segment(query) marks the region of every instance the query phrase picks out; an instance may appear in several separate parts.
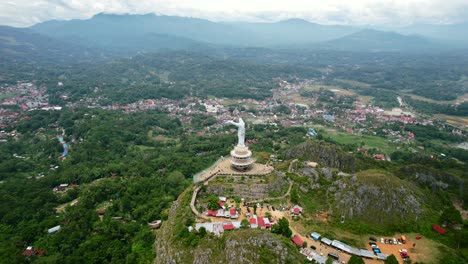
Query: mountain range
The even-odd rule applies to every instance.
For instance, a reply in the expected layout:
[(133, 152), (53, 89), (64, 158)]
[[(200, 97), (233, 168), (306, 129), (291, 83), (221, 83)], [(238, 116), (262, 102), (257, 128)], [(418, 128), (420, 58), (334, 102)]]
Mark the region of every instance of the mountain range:
[(463, 24), (438, 26), (439, 25), (416, 25), (391, 31), (339, 25), (320, 25), (300, 19), (292, 19), (271, 23), (249, 23), (245, 22), (231, 23), (216, 22), (195, 18), (157, 15), (153, 14), (137, 15), (98, 14), (89, 19), (61, 21), (53, 20), (40, 23), (26, 29), (7, 27), (0, 27), (0, 53), (8, 57), (26, 55), (34, 57), (34, 52), (39, 51), (55, 56), (65, 51), (66, 56), (89, 56), (91, 50), (99, 54), (132, 56), (137, 53), (156, 52), (163, 50), (211, 51), (231, 48), (257, 47), (275, 49), (319, 49), (370, 52), (425, 52), (446, 50), (464, 47), (468, 42), (467, 25)]

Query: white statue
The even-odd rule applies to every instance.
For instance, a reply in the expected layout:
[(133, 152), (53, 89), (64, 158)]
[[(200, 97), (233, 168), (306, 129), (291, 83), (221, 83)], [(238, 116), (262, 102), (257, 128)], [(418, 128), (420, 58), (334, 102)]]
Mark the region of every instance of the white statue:
[(245, 143), (245, 124), (242, 118), (239, 118), (239, 122), (237, 123), (233, 121), (229, 121), (226, 123), (234, 125), (238, 127), (238, 146), (243, 147), (245, 146), (244, 141)]

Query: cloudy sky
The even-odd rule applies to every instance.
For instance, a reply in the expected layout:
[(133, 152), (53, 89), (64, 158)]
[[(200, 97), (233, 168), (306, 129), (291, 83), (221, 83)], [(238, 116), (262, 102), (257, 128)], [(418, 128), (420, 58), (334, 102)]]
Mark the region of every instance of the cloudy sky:
[(0, 0), (0, 25), (27, 26), (40, 22), (53, 19), (85, 19), (102, 12), (109, 13), (123, 13), (140, 14), (151, 13), (194, 17), (203, 18), (215, 21), (261, 21), (268, 22), (291, 18), (302, 18), (312, 22), (328, 24), (377, 25), (405, 25), (415, 23), (446, 24), (464, 22), (468, 22), (468, 0), (126, 0)]

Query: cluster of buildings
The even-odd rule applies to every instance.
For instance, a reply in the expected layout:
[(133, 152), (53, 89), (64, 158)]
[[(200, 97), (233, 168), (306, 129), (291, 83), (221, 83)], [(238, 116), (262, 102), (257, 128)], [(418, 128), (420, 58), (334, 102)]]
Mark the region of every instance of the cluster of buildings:
[[(214, 234), (219, 235), (226, 231), (242, 228), (241, 221), (228, 221), (226, 222), (216, 222), (196, 223), (194, 228), (191, 226), (188, 228), (190, 232), (194, 229), (199, 231), (201, 227), (204, 227), (206, 231)], [(271, 228), (274, 223), (270, 221), (270, 219), (266, 217), (257, 217), (257, 215), (254, 215), (248, 220), (249, 224), (247, 227), (252, 228), (258, 228), (268, 230)]]
[(20, 113), (24, 111), (35, 110), (61, 110), (62, 108), (58, 106), (49, 106), (49, 97), (45, 86), (37, 86), (36, 84), (28, 82), (19, 82), (14, 85), (7, 85), (0, 87), (0, 129), (17, 123), (21, 117)]

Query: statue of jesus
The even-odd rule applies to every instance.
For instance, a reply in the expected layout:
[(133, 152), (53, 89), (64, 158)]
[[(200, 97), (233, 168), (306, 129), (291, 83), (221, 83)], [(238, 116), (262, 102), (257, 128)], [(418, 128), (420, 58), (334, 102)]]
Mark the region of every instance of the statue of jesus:
[(239, 122), (237, 123), (233, 121), (229, 121), (226, 123), (234, 125), (238, 127), (238, 146), (243, 147), (245, 146), (244, 141), (245, 143), (245, 124), (242, 118), (239, 118)]

